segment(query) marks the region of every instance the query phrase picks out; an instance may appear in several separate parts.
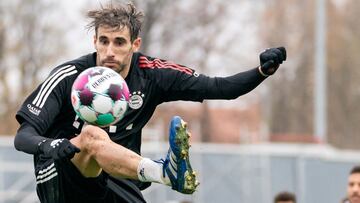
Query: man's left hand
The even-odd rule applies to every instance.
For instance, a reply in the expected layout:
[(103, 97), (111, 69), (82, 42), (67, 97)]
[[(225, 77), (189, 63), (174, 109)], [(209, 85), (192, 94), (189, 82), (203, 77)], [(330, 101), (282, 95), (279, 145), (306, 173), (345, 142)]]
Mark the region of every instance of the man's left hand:
[(278, 68), (281, 63), (282, 65), (283, 61), (285, 61), (287, 56), (286, 53), (286, 49), (283, 47), (280, 47), (276, 48), (269, 48), (264, 51), (260, 54), (260, 64), (261, 66), (259, 68), (260, 73), (264, 75), (264, 76), (268, 76), (274, 74)]

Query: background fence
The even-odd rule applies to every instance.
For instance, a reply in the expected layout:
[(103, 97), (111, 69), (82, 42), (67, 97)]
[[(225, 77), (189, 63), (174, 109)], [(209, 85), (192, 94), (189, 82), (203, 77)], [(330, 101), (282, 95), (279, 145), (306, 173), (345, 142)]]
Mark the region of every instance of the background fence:
[[(192, 202), (203, 202), (210, 203), (225, 202), (229, 203), (234, 202), (250, 203), (254, 202), (261, 203), (271, 202), (274, 195), (279, 191), (286, 190), (296, 193), (299, 203), (338, 203), (345, 195), (348, 174), (353, 165), (360, 163), (360, 153), (353, 151), (341, 151), (328, 146), (316, 145), (276, 144), (241, 145), (194, 144), (191, 150), (191, 156), (193, 167), (197, 172), (201, 183), (197, 192), (191, 196), (179, 194), (165, 186), (155, 184), (142, 192), (149, 203)], [(0, 203), (21, 202), (25, 203), (38, 202), (35, 190), (35, 181), (33, 173), (32, 157), (17, 151), (13, 148), (13, 137), (0, 137)], [(143, 155), (154, 159), (164, 157), (168, 148), (167, 143), (158, 143), (154, 142), (143, 144)]]

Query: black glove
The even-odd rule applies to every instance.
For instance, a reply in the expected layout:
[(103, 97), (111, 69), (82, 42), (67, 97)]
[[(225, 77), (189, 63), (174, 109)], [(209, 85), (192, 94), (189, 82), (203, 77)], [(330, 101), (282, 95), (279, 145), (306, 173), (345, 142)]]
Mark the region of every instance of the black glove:
[(279, 47), (277, 48), (269, 48), (264, 51), (260, 54), (260, 65), (259, 70), (262, 75), (267, 76), (274, 74), (278, 68), (281, 63), (286, 60), (286, 49), (283, 47)]
[(46, 156), (51, 157), (55, 160), (59, 160), (65, 158), (71, 159), (75, 154), (76, 153), (80, 152), (80, 149), (78, 148), (74, 145), (67, 139), (63, 138), (64, 139), (54, 139), (56, 140), (51, 139), (43, 140), (43, 141), (39, 143), (39, 151), (43, 153)]

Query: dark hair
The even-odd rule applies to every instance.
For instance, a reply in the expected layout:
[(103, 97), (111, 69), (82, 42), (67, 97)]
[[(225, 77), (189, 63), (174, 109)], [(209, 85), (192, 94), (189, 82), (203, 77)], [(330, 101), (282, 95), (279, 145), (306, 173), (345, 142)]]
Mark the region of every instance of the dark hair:
[(274, 203), (276, 203), (280, 201), (294, 201), (292, 202), (296, 203), (296, 199), (295, 194), (285, 191), (283, 192), (281, 192), (276, 195), (274, 199)]
[(350, 176), (351, 174), (360, 173), (360, 165), (356, 166), (354, 166), (350, 172)]
[(120, 4), (114, 5), (113, 3), (109, 3), (108, 5), (104, 7), (101, 4), (101, 8), (97, 10), (92, 10), (87, 12), (87, 17), (91, 19), (91, 22), (87, 26), (88, 29), (94, 28), (96, 36), (99, 26), (108, 26), (115, 29), (123, 29), (124, 27), (128, 27), (130, 32), (130, 37), (132, 42), (138, 38), (141, 28), (144, 16), (143, 12), (137, 10), (135, 6), (131, 3), (126, 4)]

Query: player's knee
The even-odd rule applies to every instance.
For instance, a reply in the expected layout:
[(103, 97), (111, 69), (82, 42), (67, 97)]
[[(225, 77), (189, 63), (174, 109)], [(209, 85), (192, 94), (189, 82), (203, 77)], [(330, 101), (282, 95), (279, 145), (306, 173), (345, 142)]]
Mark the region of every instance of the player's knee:
[(92, 153), (96, 153), (104, 144), (105, 143), (109, 141), (110, 141), (110, 139), (107, 133), (102, 129), (98, 127), (89, 125), (83, 128), (80, 135), (81, 141), (82, 150), (85, 150), (91, 154)]

